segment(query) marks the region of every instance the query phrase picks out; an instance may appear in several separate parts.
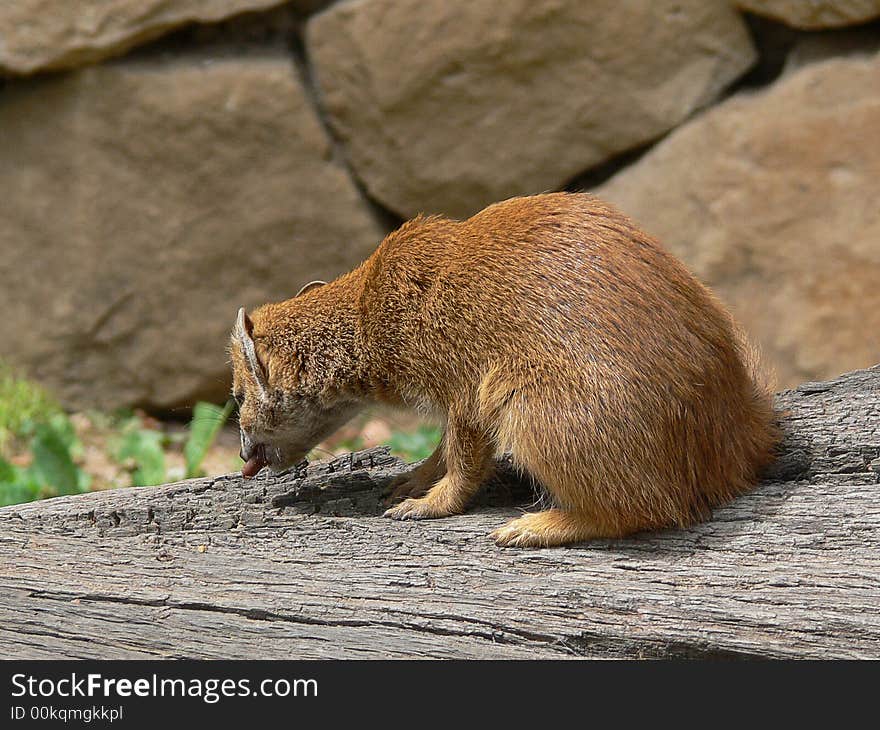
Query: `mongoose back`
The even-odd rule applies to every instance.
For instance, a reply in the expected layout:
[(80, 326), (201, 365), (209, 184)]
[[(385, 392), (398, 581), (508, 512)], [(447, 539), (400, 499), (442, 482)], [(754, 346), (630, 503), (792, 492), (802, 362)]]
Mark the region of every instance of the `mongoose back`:
[(751, 487), (772, 456), (777, 433), (770, 395), (753, 372), (747, 348), (733, 319), (715, 297), (676, 259), (615, 209), (588, 195), (557, 193), (517, 198), (494, 204), (464, 221), (419, 216), (388, 235), (362, 266), (330, 283), (312, 286), (292, 299), (260, 307), (249, 317), (241, 310), (232, 336), (233, 392), (239, 403), (244, 476), (252, 476), (265, 466), (281, 470), (301, 460), (310, 449), (370, 402), (409, 406), (443, 418), (445, 433), (435, 453), (397, 485), (387, 517), (398, 519), (438, 518), (460, 513), (491, 472), (495, 455), (505, 452), (548, 491), (553, 506), (515, 519), (492, 533), (497, 544), (507, 546), (552, 546), (692, 523), (708, 516), (712, 507)]

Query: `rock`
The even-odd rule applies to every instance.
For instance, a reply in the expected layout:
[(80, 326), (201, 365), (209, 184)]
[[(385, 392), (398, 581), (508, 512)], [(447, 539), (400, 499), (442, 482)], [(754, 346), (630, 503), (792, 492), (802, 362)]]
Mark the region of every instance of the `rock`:
[(345, 146), (351, 165), (374, 198), (404, 217), (426, 210), (464, 217), (496, 200), (560, 187), (576, 175), (622, 151), (661, 135), (714, 97), (753, 63), (755, 55), (744, 21), (725, 0), (644, 0), (627, 4), (625, 13), (613, 0), (555, 0), (539, 3), (523, 0), (494, 3), (439, 0), (364, 0), (337, 4), (308, 20), (305, 42), (329, 120)]
[(810, 63), (848, 56), (861, 56), (872, 55), (880, 52), (880, 33), (874, 26), (863, 26), (863, 27), (817, 33), (800, 32), (800, 36), (792, 46), (786, 58), (785, 71), (789, 72)]
[[(0, 3), (0, 68), (16, 74), (28, 74), (38, 70), (67, 68), (119, 54), (139, 44), (157, 37), (169, 30), (193, 21), (214, 22), (247, 11), (264, 9), (280, 5), (282, 0), (139, 0), (15, 0)], [(297, 0), (314, 6), (316, 0)]]
[(193, 403), (198, 398), (226, 399), (229, 375), (225, 348), (238, 306), (291, 297), (304, 282), (332, 277), (364, 260), (383, 235), (343, 167), (333, 159), (333, 149), (285, 53), (215, 60), (204, 56), (113, 63), (63, 75), (19, 82), (6, 89), (0, 111), (4, 162), (0, 170), (0, 278), (3, 282), (2, 355), (48, 386), (70, 407), (105, 408), (135, 405), (164, 410)]
[(811, 30), (848, 26), (866, 22), (880, 16), (880, 0), (735, 0), (741, 9), (781, 21), (793, 27)]
[(735, 96), (673, 132), (632, 167), (621, 172), (595, 191), (643, 224), (721, 295), (763, 350), (784, 385), (825, 377), (880, 361), (880, 144), (880, 56), (819, 61), (784, 76), (766, 91)]

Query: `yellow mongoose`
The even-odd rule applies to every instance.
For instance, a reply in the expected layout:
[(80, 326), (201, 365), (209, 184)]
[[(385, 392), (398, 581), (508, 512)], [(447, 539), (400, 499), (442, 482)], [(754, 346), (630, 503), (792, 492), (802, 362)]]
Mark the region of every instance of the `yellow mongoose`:
[(490, 472), (495, 454), (510, 452), (515, 463), (535, 477), (551, 495), (554, 507), (517, 518), (492, 533), (499, 546), (551, 546), (669, 526), (683, 526), (708, 516), (710, 508), (749, 488), (772, 456), (777, 434), (770, 396), (751, 371), (743, 341), (728, 311), (671, 255), (617, 211), (589, 195), (558, 193), (511, 199), (488, 207), (465, 221), (420, 216), (391, 233), (360, 267), (328, 284), (311, 287), (290, 300), (260, 307), (249, 318), (241, 309), (232, 338), (233, 392), (239, 403), (244, 476), (253, 476), (264, 466), (281, 469), (300, 461), (313, 446), (371, 401), (414, 407), (443, 417), (446, 432), (436, 452), (395, 489), (395, 498), (407, 498), (384, 513), (395, 519), (436, 518), (461, 513)]

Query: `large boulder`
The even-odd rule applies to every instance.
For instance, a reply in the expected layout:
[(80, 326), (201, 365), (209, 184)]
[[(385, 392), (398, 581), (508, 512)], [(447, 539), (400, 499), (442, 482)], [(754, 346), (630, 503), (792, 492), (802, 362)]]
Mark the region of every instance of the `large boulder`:
[(344, 168), (334, 160), (332, 147), (285, 53), (270, 56), (227, 59), (204, 56), (114, 63), (60, 76), (20, 82), (5, 90), (0, 112), (4, 159), (0, 172), (0, 278), (4, 288), (0, 335), (3, 356), (52, 388), (69, 406), (109, 408), (135, 404), (161, 409), (191, 404), (197, 397), (225, 398), (229, 375), (225, 347), (237, 307), (290, 297), (305, 281), (336, 276), (368, 256), (383, 234)]
[(736, 0), (736, 4), (742, 9), (781, 21), (793, 27), (810, 30), (834, 28), (864, 23), (880, 16), (880, 0)]
[[(264, 9), (282, 4), (283, 0), (125, 0), (11, 0), (0, 2), (0, 68), (12, 73), (27, 74), (38, 70), (71, 67), (117, 54), (191, 21), (214, 22), (245, 11)], [(315, 4), (315, 0), (296, 0), (301, 4)]]
[(596, 191), (643, 224), (721, 295), (760, 345), (785, 386), (880, 362), (880, 135), (880, 56), (819, 61), (785, 76), (764, 92), (737, 95), (676, 130), (629, 169), (622, 171)]
[(576, 175), (622, 151), (661, 135), (713, 98), (752, 64), (756, 56), (745, 24), (727, 0), (639, 0), (622, 9), (616, 0), (578, 0), (479, 2), (464, 0), (364, 0), (337, 4), (309, 19), (305, 40), (326, 111), (356, 173), (376, 200), (405, 217), (425, 210), (464, 217), (496, 200), (560, 187)]

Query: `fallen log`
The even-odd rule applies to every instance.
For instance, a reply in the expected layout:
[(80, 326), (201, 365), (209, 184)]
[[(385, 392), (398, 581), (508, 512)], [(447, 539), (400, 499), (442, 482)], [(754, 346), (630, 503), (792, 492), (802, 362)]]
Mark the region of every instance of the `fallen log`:
[(0, 649), (6, 658), (276, 658), (859, 657), (880, 656), (880, 372), (880, 366), (821, 383), (807, 383), (777, 396), (785, 438), (779, 459), (757, 490), (716, 511), (712, 520), (688, 530), (663, 532), (560, 549), (497, 549), (487, 534), (536, 499), (533, 486), (502, 462), (498, 476), (466, 515), (441, 520), (400, 523), (381, 518), (381, 494), (391, 480), (409, 467), (380, 448), (245, 482), (237, 475), (65, 497), (0, 509)]

